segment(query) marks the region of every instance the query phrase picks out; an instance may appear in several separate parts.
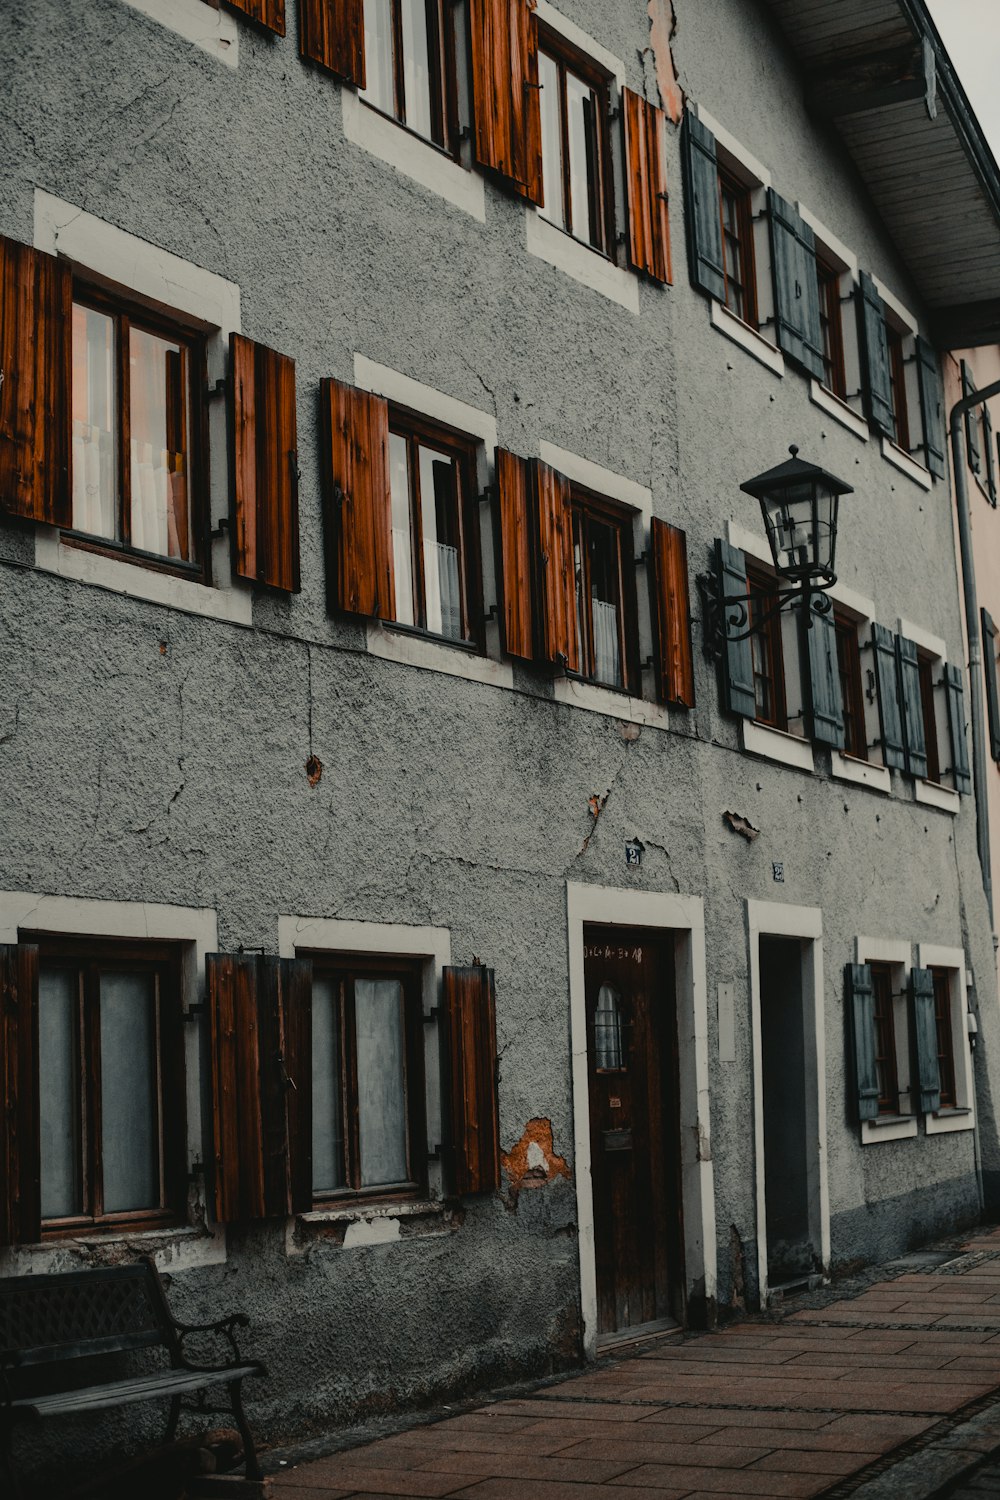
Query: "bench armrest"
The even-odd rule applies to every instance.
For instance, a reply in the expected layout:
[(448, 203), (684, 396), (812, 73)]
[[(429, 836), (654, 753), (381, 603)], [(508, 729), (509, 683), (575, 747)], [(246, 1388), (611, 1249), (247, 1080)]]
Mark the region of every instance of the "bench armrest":
[[(239, 1312), (209, 1323), (191, 1324), (174, 1320), (174, 1328), (177, 1335), (179, 1360), (182, 1367), (191, 1370), (217, 1371), (233, 1367), (244, 1362), (235, 1334), (234, 1329), (250, 1327), (250, 1320), (247, 1314)], [(229, 1347), (231, 1358), (224, 1363), (208, 1365), (192, 1362), (185, 1354), (185, 1340), (192, 1334), (215, 1334), (220, 1336)]]

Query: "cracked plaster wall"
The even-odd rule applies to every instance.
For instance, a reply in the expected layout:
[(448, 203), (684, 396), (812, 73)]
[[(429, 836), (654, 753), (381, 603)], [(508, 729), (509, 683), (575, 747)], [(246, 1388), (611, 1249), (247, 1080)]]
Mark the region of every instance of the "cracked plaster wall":
[[(709, 327), (708, 306), (686, 281), (677, 132), (668, 141), (676, 285), (666, 292), (642, 283), (639, 320), (524, 252), (524, 207), (488, 182), (483, 226), (343, 140), (339, 85), (300, 63), (294, 34), (279, 42), (241, 24), (238, 70), (229, 69), (116, 0), (23, 0), (0, 36), (0, 231), (30, 243), (35, 185), (239, 283), (244, 332), (297, 360), (303, 593), (292, 599), (256, 598), (252, 631), (203, 620), (14, 566), (0, 566), (0, 633), (7, 691), (0, 715), (0, 883), (4, 888), (217, 907), (220, 947), (276, 945), (279, 912), (450, 927), (454, 962), (478, 955), (496, 968), (502, 1141), (508, 1152), (536, 1117), (551, 1121), (556, 1151), (572, 1163), (565, 880), (705, 895), (707, 928), (712, 1118), (721, 1300), (729, 1298), (730, 1224), (752, 1244), (754, 1220), (745, 897), (823, 908), (830, 1186), (834, 1261), (902, 1249), (921, 1231), (911, 1207), (919, 1191), (933, 1233), (941, 1213), (976, 1214), (970, 1134), (860, 1147), (846, 1110), (841, 974), (857, 933), (965, 946), (975, 975), (984, 1049), (998, 1047), (993, 962), (977, 874), (971, 799), (957, 818), (912, 804), (901, 780), (892, 799), (830, 780), (820, 751), (812, 778), (741, 754), (735, 725), (720, 714), (713, 670), (696, 650), (698, 708), (626, 741), (616, 720), (554, 703), (544, 678), (516, 665), (511, 692), (368, 657), (363, 625), (326, 617), (316, 416), (319, 378), (351, 379), (355, 351), (496, 415), (501, 444), (530, 455), (547, 439), (651, 487), (656, 512), (686, 528), (693, 572), (730, 516), (748, 520), (738, 482), (780, 460), (790, 440), (856, 486), (844, 508), (840, 567), (846, 584), (874, 598), (883, 623), (905, 614), (957, 647), (962, 637), (945, 490), (926, 495), (812, 405), (797, 373), (778, 379)], [(269, 1438), (566, 1363), (579, 1350), (576, 1203), (572, 1184), (558, 1173), (544, 1190), (520, 1193), (515, 1215), (498, 1199), (471, 1202), (459, 1228), (348, 1251), (322, 1239), (290, 1258), (280, 1227), (230, 1230), (227, 1264), (176, 1275), (172, 1294), (183, 1313), (246, 1306), (271, 1379), (253, 1398), (255, 1422)], [(798, 77), (770, 24), (752, 0), (675, 0), (678, 81), (771, 168), (778, 192), (805, 201), (903, 300), (920, 309), (841, 149), (807, 122)], [(563, 12), (625, 62), (627, 83), (642, 89), (651, 35), (646, 0), (560, 0)], [(736, 1063), (719, 1064), (713, 996), (720, 981), (736, 981)], [(31, 563), (31, 535), (0, 524), (0, 556)], [(724, 827), (722, 811), (734, 808), (762, 832), (751, 845)], [(623, 842), (638, 836), (646, 848), (640, 869), (626, 869)], [(302, 768), (311, 752), (325, 767), (314, 788)], [(612, 788), (595, 827), (587, 799)], [(785, 885), (771, 881), (771, 860), (784, 860)]]

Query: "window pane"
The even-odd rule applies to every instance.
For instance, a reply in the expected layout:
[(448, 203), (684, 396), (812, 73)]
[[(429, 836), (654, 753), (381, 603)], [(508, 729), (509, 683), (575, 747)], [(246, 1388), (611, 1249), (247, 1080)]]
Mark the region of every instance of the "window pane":
[(403, 992), (399, 980), (357, 979), (355, 983), (355, 1008), (361, 1185), (365, 1187), (404, 1181), (408, 1179), (404, 1055)]
[(88, 534), (113, 539), (118, 538), (116, 436), (115, 339), (113, 318), (74, 303), (72, 319), (72, 455), (73, 527)]
[(597, 681), (614, 686), (622, 685), (622, 674), (619, 629), (620, 604), (619, 589), (619, 536), (617, 529), (588, 518), (589, 556), (594, 647), (594, 674)]
[(158, 555), (190, 561), (193, 557), (193, 533), (190, 496), (190, 434), (188, 404), (188, 355), (185, 348), (134, 326), (130, 332), (131, 460), (131, 540), (135, 547)]
[(391, 432), (389, 446), (393, 553), (395, 588), (395, 617), (398, 622), (410, 625), (414, 623), (411, 524), (411, 508), (408, 469), (408, 446), (405, 439)]
[(600, 987), (594, 1019), (596, 1066), (598, 1070), (619, 1070), (623, 1069), (622, 1029), (619, 994), (612, 986), (604, 984)]
[(538, 57), (540, 85), (543, 189), (544, 201), (539, 212), (561, 227), (565, 227), (565, 214), (563, 200), (563, 173), (558, 69), (554, 61), (541, 51)]
[(101, 1115), (103, 1162), (104, 1212), (109, 1213), (160, 1206), (160, 1196), (156, 1013), (156, 990), (154, 976), (140, 973), (104, 973), (100, 980)]
[(419, 455), (427, 630), (455, 639), (463, 638), (460, 584), (460, 540), (456, 465), (448, 455), (420, 446)]
[(597, 244), (600, 238), (593, 208), (596, 196), (592, 190), (593, 177), (596, 172), (595, 132), (596, 116), (596, 101), (592, 89), (571, 73), (567, 72), (566, 83), (570, 168), (570, 185), (571, 219), (573, 232), (578, 238)]
[(43, 1219), (63, 1217), (82, 1212), (78, 1028), (78, 977), (75, 972), (42, 969), (39, 978), (39, 1075), (42, 1082), (40, 1110), (41, 1192), (41, 1214)]
[(313, 982), (312, 1003), (312, 1059), (313, 1103), (312, 1141), (313, 1163), (313, 1187), (316, 1192), (330, 1191), (345, 1186), (340, 1076), (340, 986), (335, 981), (317, 977)]
[(407, 125), (427, 138), (433, 138), (427, 9), (427, 0), (401, 0), (402, 41), (403, 51), (405, 115)]
[(393, 75), (393, 61), (391, 0), (364, 0), (365, 63), (366, 87), (359, 91), (361, 97), (375, 107), (389, 114), (395, 114)]

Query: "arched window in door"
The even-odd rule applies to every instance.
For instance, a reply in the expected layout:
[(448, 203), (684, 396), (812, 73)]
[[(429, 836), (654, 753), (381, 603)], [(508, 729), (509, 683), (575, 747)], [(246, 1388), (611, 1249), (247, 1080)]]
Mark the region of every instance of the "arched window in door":
[(605, 983), (600, 986), (594, 1017), (594, 1040), (597, 1071), (623, 1071), (621, 996), (611, 985)]

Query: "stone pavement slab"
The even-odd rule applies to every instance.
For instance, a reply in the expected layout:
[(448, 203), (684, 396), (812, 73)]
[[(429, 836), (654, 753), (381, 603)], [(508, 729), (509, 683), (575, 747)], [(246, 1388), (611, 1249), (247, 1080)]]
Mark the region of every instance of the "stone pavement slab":
[(1000, 1231), (976, 1231), (945, 1260), (929, 1256), (925, 1269), (912, 1257), (862, 1284), (811, 1295), (779, 1314), (746, 1319), (717, 1333), (673, 1334), (611, 1355), (585, 1372), (433, 1421), (419, 1421), (387, 1437), (347, 1446), (318, 1460), (286, 1464), (267, 1481), (273, 1500), (376, 1500), (378, 1496), (460, 1496), (475, 1500), (720, 1500), (731, 1497), (915, 1500), (952, 1493), (960, 1500), (1000, 1494)]

